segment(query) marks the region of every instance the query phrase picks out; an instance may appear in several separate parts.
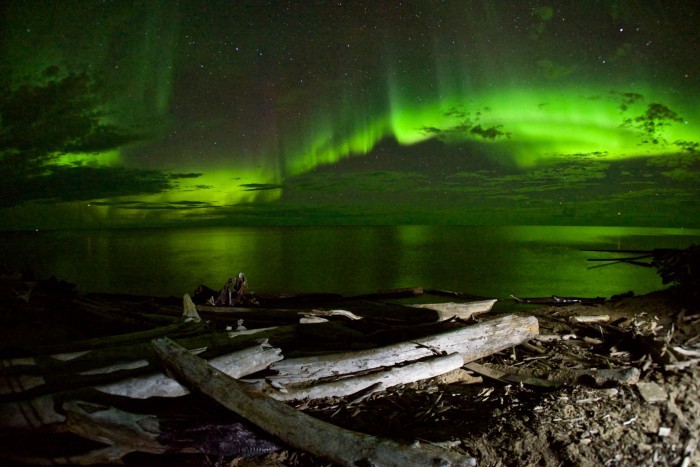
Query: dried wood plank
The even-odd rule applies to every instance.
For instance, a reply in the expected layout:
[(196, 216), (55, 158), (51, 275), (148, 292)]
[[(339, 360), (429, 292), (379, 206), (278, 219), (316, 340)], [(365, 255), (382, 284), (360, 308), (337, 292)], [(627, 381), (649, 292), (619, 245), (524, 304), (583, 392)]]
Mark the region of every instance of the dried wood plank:
[(402, 366), (394, 367), (358, 376), (344, 377), (338, 380), (301, 387), (287, 388), (283, 392), (271, 387), (264, 391), (274, 399), (284, 401), (307, 399), (319, 399), (327, 397), (341, 397), (357, 393), (374, 386), (372, 392), (380, 391), (396, 385), (409, 383), (438, 376), (460, 368), (463, 364), (463, 358), (457, 352), (449, 355), (440, 356)]
[(408, 445), (347, 430), (309, 416), (269, 397), (217, 370), (203, 360), (191, 354), (166, 337), (153, 341), (154, 349), (166, 367), (171, 370), (182, 383), (212, 398), (224, 406), (293, 447), (344, 465), (350, 466), (359, 464), (374, 465), (475, 465), (475, 459), (429, 445), (423, 446), (416, 443)]
[(279, 374), (268, 378), (285, 385), (363, 371), (381, 367), (391, 367), (400, 362), (417, 360), (440, 353), (459, 353), (465, 363), (481, 358), (507, 348), (515, 346), (536, 336), (539, 331), (537, 318), (508, 315), (488, 321), (468, 326), (451, 331), (424, 337), (379, 348), (326, 355), (286, 359), (271, 365), (271, 369), (276, 370)]

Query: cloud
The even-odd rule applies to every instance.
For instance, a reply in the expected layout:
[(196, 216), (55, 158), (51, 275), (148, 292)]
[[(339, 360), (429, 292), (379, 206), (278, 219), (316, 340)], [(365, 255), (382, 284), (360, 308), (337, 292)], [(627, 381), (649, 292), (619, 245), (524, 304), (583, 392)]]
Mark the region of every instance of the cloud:
[[(171, 190), (178, 186), (177, 180), (199, 178), (200, 173), (175, 173), (110, 166), (98, 166), (89, 162), (91, 155), (117, 149), (145, 139), (147, 135), (142, 132), (104, 122), (108, 116), (103, 109), (101, 94), (93, 79), (86, 74), (63, 73), (58, 67), (49, 67), (35, 81), (12, 87), (5, 83), (0, 86), (0, 173), (4, 173), (3, 182), (0, 186), (0, 207), (11, 207), (30, 201), (78, 201), (112, 197), (156, 194)], [(80, 154), (88, 162), (66, 165), (57, 163), (62, 154)]]
[(284, 186), (277, 184), (253, 183), (248, 183), (246, 184), (241, 184), (240, 186), (245, 188), (245, 191), (258, 191), (271, 190), (282, 189)]
[(180, 201), (165, 203), (141, 201), (93, 201), (89, 204), (96, 206), (108, 206), (131, 210), (175, 210), (182, 211), (186, 210), (218, 208), (218, 206), (207, 202), (190, 200), (183, 200), (185, 201)]
[(96, 153), (121, 147), (128, 144), (146, 139), (146, 135), (132, 129), (122, 128), (104, 122), (106, 115), (100, 108), (100, 94), (93, 80), (87, 74), (69, 74), (60, 78), (57, 73), (51, 73), (49, 82), (29, 83), (16, 87), (0, 86), (0, 152), (4, 157), (18, 156), (26, 160), (37, 160), (48, 162), (58, 155), (68, 153)]
[(177, 173), (175, 174), (171, 174), (170, 177), (172, 179), (189, 179), (201, 177), (202, 173)]
[[(71, 201), (99, 199), (121, 196), (133, 196), (163, 193), (178, 187), (173, 178), (177, 179), (178, 175), (160, 171), (133, 169), (118, 167), (72, 166), (45, 165), (35, 169), (25, 164), (25, 170), (6, 178), (0, 186), (0, 207), (9, 207), (36, 200)], [(0, 171), (6, 174), (9, 164), (5, 160), (0, 160)]]

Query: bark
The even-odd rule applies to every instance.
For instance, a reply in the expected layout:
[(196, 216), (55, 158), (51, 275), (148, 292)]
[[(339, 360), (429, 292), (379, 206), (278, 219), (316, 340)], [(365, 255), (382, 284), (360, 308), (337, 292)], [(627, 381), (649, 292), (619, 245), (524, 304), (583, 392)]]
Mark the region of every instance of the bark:
[(309, 416), (269, 397), (217, 370), (203, 360), (191, 354), (167, 338), (154, 340), (153, 346), (165, 366), (172, 371), (182, 383), (212, 398), (224, 406), (293, 447), (344, 465), (394, 465), (398, 466), (413, 465), (475, 465), (475, 459), (432, 446), (422, 446), (418, 444), (404, 445), (394, 441), (346, 430)]

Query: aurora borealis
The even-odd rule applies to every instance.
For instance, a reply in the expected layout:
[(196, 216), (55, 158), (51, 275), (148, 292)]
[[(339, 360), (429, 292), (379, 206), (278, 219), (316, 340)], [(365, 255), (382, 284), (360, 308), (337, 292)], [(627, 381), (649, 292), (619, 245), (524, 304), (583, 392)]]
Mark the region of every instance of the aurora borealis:
[(287, 224), (543, 224), (699, 227), (700, 138), (699, 7), (694, 1), (390, 1), (246, 2), (143, 1), (10, 1), (1, 6), (0, 81), (0, 205), (5, 229)]

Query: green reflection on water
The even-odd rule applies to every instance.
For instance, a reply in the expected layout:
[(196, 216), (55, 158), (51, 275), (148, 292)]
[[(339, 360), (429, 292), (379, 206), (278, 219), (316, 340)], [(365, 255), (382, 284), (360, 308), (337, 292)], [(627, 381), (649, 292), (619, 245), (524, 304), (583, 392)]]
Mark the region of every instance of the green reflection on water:
[(4, 234), (0, 253), (7, 269), (33, 268), (41, 276), (53, 276), (78, 283), (80, 292), (98, 291), (177, 296), (191, 292), (201, 283), (217, 288), (240, 271), (245, 272), (253, 289), (259, 293), (288, 292), (335, 292), (351, 295), (398, 287), (418, 286), (504, 298), (511, 294), (523, 296), (609, 296), (631, 290), (639, 294), (659, 289), (663, 285), (654, 270), (622, 264), (593, 269), (587, 259), (612, 254), (587, 252), (581, 249), (631, 249), (682, 248), (700, 241), (700, 230), (604, 227), (454, 227), (434, 226), (326, 227), (169, 229), (20, 233)]

